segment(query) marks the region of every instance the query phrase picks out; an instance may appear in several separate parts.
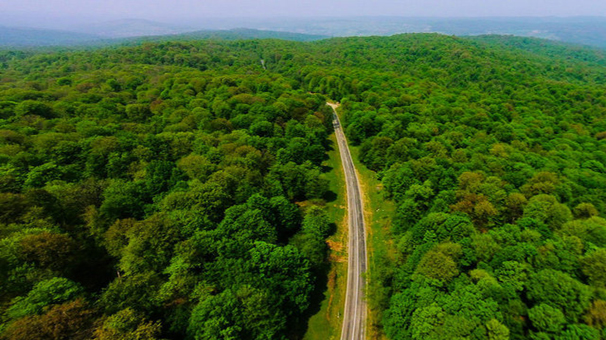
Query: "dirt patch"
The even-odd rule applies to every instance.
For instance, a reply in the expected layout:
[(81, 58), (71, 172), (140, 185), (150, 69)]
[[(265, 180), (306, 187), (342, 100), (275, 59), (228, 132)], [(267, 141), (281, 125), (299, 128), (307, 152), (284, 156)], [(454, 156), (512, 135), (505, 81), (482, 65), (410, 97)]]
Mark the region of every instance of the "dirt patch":
[(334, 263), (346, 263), (347, 261), (347, 257), (345, 256), (340, 256), (333, 254), (332, 253), (329, 257), (329, 260)]
[(327, 105), (331, 106), (334, 109), (332, 110), (336, 110), (340, 105), (340, 103), (336, 102), (338, 103), (333, 103), (327, 102)]
[(337, 273), (336, 274), (336, 269), (333, 268), (330, 272), (328, 276), (328, 280), (327, 285), (329, 293), (329, 298), (327, 311), (326, 316), (327, 320), (330, 320), (330, 313), (335, 290)]
[(344, 246), (343, 245), (341, 242), (339, 242), (328, 240), (326, 242), (331, 250), (336, 252), (340, 252), (342, 251)]

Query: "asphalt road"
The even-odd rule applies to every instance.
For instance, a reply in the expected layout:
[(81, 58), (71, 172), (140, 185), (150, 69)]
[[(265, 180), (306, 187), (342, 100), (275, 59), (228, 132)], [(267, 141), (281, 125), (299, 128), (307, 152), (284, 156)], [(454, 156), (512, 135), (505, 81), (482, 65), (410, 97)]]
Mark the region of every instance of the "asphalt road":
[(337, 115), (335, 110), (338, 104), (327, 103), (333, 110), (333, 124), (344, 171), (347, 189), (349, 226), (348, 263), (348, 269), (347, 288), (343, 320), (341, 340), (358, 340), (365, 339), (367, 308), (364, 294), (366, 285), (364, 273), (367, 269), (367, 260), (365, 227), (363, 215), (363, 203), (361, 197), (362, 192), (349, 149)]

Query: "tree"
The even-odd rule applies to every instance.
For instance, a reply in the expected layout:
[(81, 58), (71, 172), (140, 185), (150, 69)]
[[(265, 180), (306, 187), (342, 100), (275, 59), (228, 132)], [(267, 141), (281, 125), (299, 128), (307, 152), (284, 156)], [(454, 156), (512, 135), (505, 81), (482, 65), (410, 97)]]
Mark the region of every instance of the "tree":
[(141, 218), (144, 216), (144, 198), (144, 184), (141, 182), (127, 182), (120, 180), (114, 180), (103, 193), (104, 199), (103, 203), (100, 208), (100, 210), (109, 221), (121, 218), (130, 218), (128, 217)]
[(146, 321), (144, 317), (131, 308), (127, 308), (108, 317), (103, 323), (103, 324), (94, 331), (94, 340), (154, 340), (158, 339), (161, 331), (161, 324), (158, 322)]
[(529, 266), (528, 265), (515, 261), (506, 261), (494, 272), (498, 278), (498, 280), (502, 282), (504, 286), (508, 286), (517, 291), (522, 291), (527, 282)]
[(53, 162), (49, 162), (31, 169), (26, 178), (24, 185), (30, 188), (39, 188), (43, 186), (48, 182), (59, 179), (61, 177), (61, 173), (57, 165)]
[(43, 232), (38, 234), (30, 234), (21, 239), (20, 246), (21, 244), (20, 255), (24, 261), (34, 263), (43, 268), (48, 268), (57, 271), (61, 270), (65, 271), (71, 267), (76, 261), (75, 256), (77, 247), (73, 239), (66, 235), (47, 232)]
[(446, 243), (440, 245), (426, 253), (422, 258), (417, 267), (416, 273), (437, 281), (437, 284), (442, 285), (450, 281), (459, 274), (458, 266), (455, 260), (460, 255), (461, 249), (460, 245), (450, 243)]
[(314, 235), (320, 239), (325, 239), (331, 234), (332, 230), (328, 217), (324, 211), (324, 210), (316, 206), (311, 206), (307, 211), (304, 218), (302, 226), (304, 232)]
[(7, 339), (12, 340), (22, 340), (39, 339), (60, 340), (64, 339), (83, 340), (91, 339), (94, 319), (94, 310), (91, 310), (83, 299), (77, 299), (77, 300), (59, 305), (54, 306), (46, 313), (42, 315), (33, 315), (22, 318), (10, 324), (4, 333)]
[(295, 246), (302, 255), (310, 261), (310, 263), (317, 267), (325, 262), (328, 251), (328, 247), (325, 240), (314, 234), (308, 233), (300, 233), (291, 238), (291, 244)]
[(404, 339), (411, 338), (411, 330), (410, 326), (413, 314), (416, 311), (415, 304), (417, 298), (414, 293), (415, 293), (412, 289), (408, 289), (403, 292), (394, 294), (391, 298), (389, 310), (386, 311), (384, 319), (385, 331), (388, 336), (393, 339)]
[(555, 339), (561, 340), (559, 339), (565, 340), (572, 339), (593, 340), (597, 340), (601, 339), (599, 331), (586, 325), (580, 324), (571, 325), (558, 337)]
[(528, 181), (525, 185), (521, 187), (521, 191), (527, 195), (527, 196), (531, 196), (543, 194), (549, 195), (554, 193), (557, 185), (559, 181), (557, 175), (551, 172), (544, 171), (536, 174), (530, 179)]
[(559, 203), (555, 197), (550, 195), (540, 194), (541, 195), (534, 196), (529, 200), (524, 212), (524, 217), (532, 218), (545, 223), (551, 228), (558, 229), (565, 223), (572, 220), (572, 214), (569, 208), (563, 204)]
[(602, 288), (606, 288), (606, 249), (600, 248), (595, 251), (588, 254), (584, 257), (580, 259), (581, 267), (584, 274), (589, 278), (589, 282), (592, 286)]
[(560, 333), (566, 323), (565, 317), (561, 310), (553, 307), (547, 304), (539, 304), (529, 310), (528, 314), (533, 326), (540, 332), (547, 332), (552, 334), (556, 334)]
[(198, 340), (225, 339), (237, 339), (245, 337), (245, 329), (236, 318), (240, 315), (240, 308), (237, 298), (231, 290), (227, 290), (218, 295), (211, 296), (203, 300), (196, 306), (192, 312), (188, 329), (188, 333), (191, 338)]
[(527, 286), (527, 297), (538, 304), (543, 303), (562, 310), (568, 322), (576, 322), (584, 312), (589, 308), (591, 293), (589, 287), (577, 281), (566, 274), (559, 271), (549, 269), (545, 269), (530, 276)]
[(0, 222), (4, 223), (8, 223), (16, 221), (23, 215), (27, 208), (27, 203), (24, 196), (20, 194), (8, 193), (0, 193)]
[(83, 289), (79, 284), (64, 278), (55, 277), (51, 279), (42, 281), (36, 284), (32, 290), (24, 297), (17, 297), (12, 301), (12, 305), (8, 308), (7, 313), (10, 318), (16, 319), (31, 315), (40, 314), (49, 306), (69, 301), (79, 296), (83, 293)]
[(52, 108), (48, 105), (46, 103), (34, 100), (24, 100), (15, 106), (14, 110), (15, 114), (19, 116), (30, 115), (36, 115), (41, 117), (49, 119), (55, 117)]
[(106, 314), (113, 314), (130, 307), (134, 308), (138, 311), (148, 313), (154, 311), (157, 302), (156, 298), (160, 283), (157, 273), (147, 272), (142, 274), (136, 274), (123, 277), (117, 277), (104, 289), (98, 301), (99, 305), (104, 309)]
[(128, 104), (125, 109), (126, 115), (130, 120), (137, 122), (141, 122), (145, 121), (150, 118), (152, 114), (149, 106), (142, 104)]
[(156, 214), (145, 220), (135, 223), (132, 228), (128, 228), (125, 235), (128, 240), (128, 242), (120, 252), (120, 258), (119, 267), (127, 274), (134, 274), (152, 271), (159, 272), (168, 265), (173, 253), (174, 245), (179, 239), (179, 230), (172, 220), (166, 214)]
[(202, 182), (206, 181), (211, 174), (216, 170), (216, 166), (205, 157), (203, 156), (192, 154), (181, 159), (177, 163), (177, 167), (183, 171), (192, 179), (196, 179)]
[(431, 305), (417, 309), (413, 314), (411, 322), (412, 339), (438, 339), (435, 333), (437, 328), (444, 324), (446, 316), (446, 314), (443, 310), (436, 302)]
[(488, 340), (509, 340), (510, 332), (508, 328), (496, 319), (492, 319), (486, 323), (486, 327), (488, 331)]
[(279, 235), (288, 235), (300, 227), (301, 219), (301, 214), (297, 206), (288, 201), (285, 197), (281, 196), (271, 197), (270, 202), (272, 213), (267, 216), (272, 225), (276, 226)]
[(593, 204), (589, 203), (580, 203), (574, 208), (573, 212), (575, 217), (579, 219), (587, 219), (598, 215), (599, 213)]
[(584, 320), (588, 325), (598, 329), (603, 329), (606, 325), (606, 301), (602, 300), (594, 300), (585, 317)]
[(291, 315), (298, 315), (307, 309), (312, 288), (312, 278), (309, 269), (310, 263), (294, 247), (290, 246), (280, 247), (263, 242), (256, 242), (254, 247), (249, 251), (251, 259), (250, 261), (252, 266), (250, 274), (254, 280), (258, 281), (257, 277), (269, 277), (269, 279), (264, 281), (262, 286), (271, 290), (275, 295), (280, 297), (282, 310)]
[(270, 296), (266, 291), (243, 286), (235, 293), (231, 290), (227, 290), (218, 295), (210, 296), (201, 301), (193, 310), (188, 331), (189, 335), (194, 339), (268, 339), (283, 338), (285, 331), (285, 317), (276, 311), (277, 306), (272, 304)]

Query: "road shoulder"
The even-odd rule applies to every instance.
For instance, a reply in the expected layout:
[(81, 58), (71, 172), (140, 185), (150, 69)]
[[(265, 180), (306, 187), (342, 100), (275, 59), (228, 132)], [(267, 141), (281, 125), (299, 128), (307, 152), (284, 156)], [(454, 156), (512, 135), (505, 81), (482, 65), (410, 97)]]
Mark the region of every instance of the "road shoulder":
[(330, 268), (329, 270), (327, 284), (320, 310), (309, 319), (308, 328), (303, 340), (331, 340), (340, 338), (342, 321), (347, 283), (347, 257), (348, 225), (346, 188), (339, 150), (334, 133), (330, 137), (334, 149), (328, 152), (329, 159), (322, 165), (331, 169), (325, 173), (330, 183), (330, 191), (336, 194), (334, 200), (326, 202), (326, 210), (330, 220), (336, 223), (336, 232), (327, 240), (330, 250), (328, 258)]

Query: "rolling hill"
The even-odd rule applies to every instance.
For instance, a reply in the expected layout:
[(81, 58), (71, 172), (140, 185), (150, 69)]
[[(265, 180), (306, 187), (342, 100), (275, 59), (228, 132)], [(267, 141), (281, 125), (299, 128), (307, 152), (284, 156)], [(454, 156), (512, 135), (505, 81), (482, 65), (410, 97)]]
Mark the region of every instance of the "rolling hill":
[(171, 41), (202, 40), (206, 39), (223, 40), (270, 39), (276, 39), (298, 41), (313, 41), (327, 38), (326, 36), (252, 29), (210, 30), (205, 30), (181, 33), (177, 29), (173, 30), (161, 26), (149, 25), (142, 23), (134, 26), (118, 24), (112, 27), (99, 26), (86, 30), (90, 33), (80, 33), (67, 31), (4, 27), (0, 27), (0, 47), (11, 48), (63, 46), (74, 47), (80, 46), (95, 47), (116, 45), (133, 44), (156, 41)]
[(70, 46), (83, 44), (87, 44), (92, 42), (99, 41), (100, 37), (90, 34), (56, 30), (49, 30), (26, 28), (22, 28), (6, 27), (0, 26), (0, 46), (21, 47), (50, 46)]

